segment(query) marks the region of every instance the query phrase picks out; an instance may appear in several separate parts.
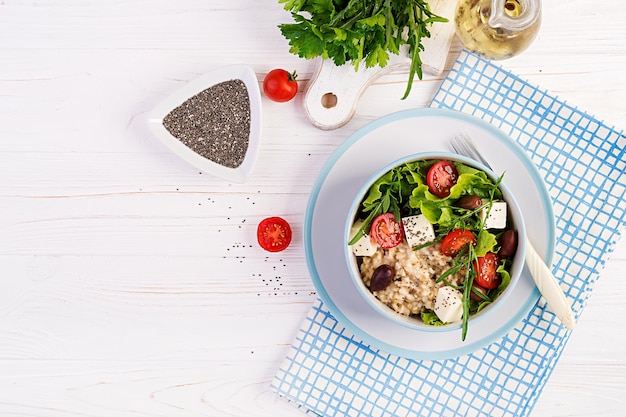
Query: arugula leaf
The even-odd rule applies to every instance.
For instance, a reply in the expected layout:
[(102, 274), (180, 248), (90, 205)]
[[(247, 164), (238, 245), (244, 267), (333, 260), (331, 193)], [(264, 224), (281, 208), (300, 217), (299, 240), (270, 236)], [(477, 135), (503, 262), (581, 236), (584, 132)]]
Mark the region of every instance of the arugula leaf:
[(332, 60), (337, 66), (351, 62), (356, 71), (362, 61), (368, 67), (386, 67), (390, 54), (399, 54), (401, 45), (408, 45), (411, 63), (407, 85), (403, 99), (409, 95), (415, 75), (422, 79), (422, 64), (420, 53), (424, 48), (421, 40), (430, 37), (429, 27), (435, 23), (449, 22), (444, 18), (434, 14), (425, 0), (277, 0), (285, 9), (290, 12), (295, 23), (278, 25), (281, 33), (289, 42), (290, 52), (303, 58), (308, 59), (319, 57)]

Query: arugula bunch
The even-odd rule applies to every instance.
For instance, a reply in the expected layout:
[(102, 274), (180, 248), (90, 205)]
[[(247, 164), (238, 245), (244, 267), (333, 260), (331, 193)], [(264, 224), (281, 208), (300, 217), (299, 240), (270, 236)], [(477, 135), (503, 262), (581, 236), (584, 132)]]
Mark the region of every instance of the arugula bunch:
[(353, 245), (365, 234), (369, 232), (370, 226), (374, 218), (383, 213), (392, 212), (398, 223), (401, 219), (401, 214), (408, 202), (413, 188), (419, 179), (415, 177), (417, 173), (409, 163), (394, 168), (388, 171), (373, 184), (368, 191), (366, 198), (361, 202), (360, 215), (367, 215), (359, 229), (351, 239), (348, 244)]
[(429, 26), (436, 22), (445, 22), (449, 20), (432, 13), (426, 0), (277, 0), (291, 13), (295, 23), (278, 25), (284, 37), (289, 40), (290, 52), (303, 58), (309, 59), (319, 57), (330, 59), (338, 66), (351, 62), (356, 71), (362, 61), (369, 68), (377, 65), (383, 67), (387, 65), (389, 54), (399, 54), (401, 45), (408, 45), (411, 62), (408, 82), (403, 99), (409, 95), (415, 75), (422, 79), (422, 62), (419, 54), (424, 48), (421, 39), (430, 37)]

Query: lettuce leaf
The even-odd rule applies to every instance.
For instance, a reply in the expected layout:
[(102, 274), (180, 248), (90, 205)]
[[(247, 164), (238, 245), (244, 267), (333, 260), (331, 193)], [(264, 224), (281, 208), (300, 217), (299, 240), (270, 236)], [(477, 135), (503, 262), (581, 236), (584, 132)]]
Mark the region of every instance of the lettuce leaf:
[(422, 312), (420, 316), (422, 320), (426, 325), (439, 326), (445, 325), (447, 323), (442, 322), (434, 312), (429, 311), (427, 312)]

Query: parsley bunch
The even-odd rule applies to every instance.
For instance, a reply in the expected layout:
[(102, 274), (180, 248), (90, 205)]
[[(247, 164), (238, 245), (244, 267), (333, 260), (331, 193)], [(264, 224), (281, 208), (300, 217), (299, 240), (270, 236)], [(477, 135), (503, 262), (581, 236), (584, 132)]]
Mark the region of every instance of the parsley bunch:
[(408, 82), (403, 99), (409, 95), (415, 75), (422, 79), (422, 64), (419, 54), (424, 48), (421, 39), (430, 37), (429, 26), (435, 22), (447, 22), (447, 19), (432, 13), (426, 0), (277, 0), (291, 13), (295, 23), (278, 25), (284, 37), (289, 40), (290, 52), (306, 59), (318, 57), (331, 60), (338, 66), (351, 62), (356, 71), (362, 61), (367, 67), (386, 66), (390, 54), (400, 54), (400, 45), (408, 45), (411, 62)]

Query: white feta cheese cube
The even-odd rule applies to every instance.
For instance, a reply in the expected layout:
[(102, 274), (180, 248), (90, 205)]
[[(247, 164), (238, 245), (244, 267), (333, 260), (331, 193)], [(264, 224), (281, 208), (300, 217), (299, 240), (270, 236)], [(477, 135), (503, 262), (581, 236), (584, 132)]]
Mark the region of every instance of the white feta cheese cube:
[(435, 240), (435, 234), (433, 226), (426, 218), (423, 214), (416, 215), (402, 218), (402, 221), (407, 242), (411, 247), (415, 247), (431, 241)]
[(485, 221), (485, 218), (487, 213), (488, 207), (483, 208), (480, 214), (481, 218), (485, 222), (484, 227), (486, 229), (505, 229), (507, 225), (507, 203), (503, 201), (494, 201), (489, 211), (489, 215)]
[[(376, 243), (370, 236), (370, 235), (366, 233), (361, 235), (361, 237), (356, 243), (352, 245), (352, 250), (355, 256), (372, 256), (377, 250), (378, 245)], [(357, 220), (351, 228), (350, 233), (348, 239), (352, 239), (358, 231), (363, 223), (363, 220)]]
[(461, 319), (463, 314), (462, 301), (462, 293), (454, 288), (447, 286), (439, 288), (435, 301), (434, 312), (442, 322), (447, 323), (455, 322)]

